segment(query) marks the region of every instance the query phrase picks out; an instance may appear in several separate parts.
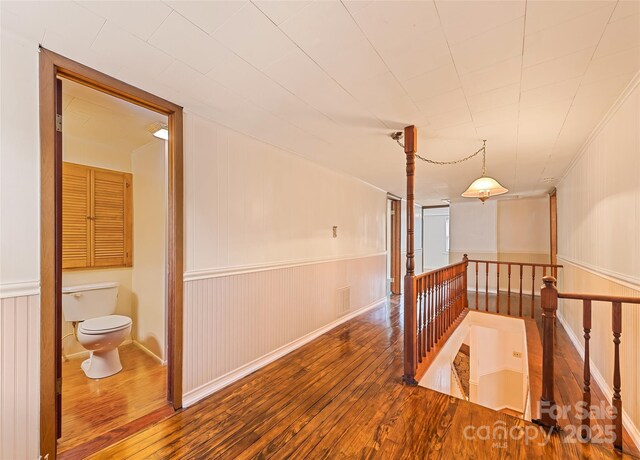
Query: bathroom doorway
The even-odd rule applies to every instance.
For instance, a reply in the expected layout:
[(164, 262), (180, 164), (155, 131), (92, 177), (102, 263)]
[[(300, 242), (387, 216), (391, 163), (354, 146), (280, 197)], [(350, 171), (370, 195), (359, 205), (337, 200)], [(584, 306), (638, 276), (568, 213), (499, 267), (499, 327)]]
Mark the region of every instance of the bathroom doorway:
[(46, 50), (41, 50), (41, 109), (42, 200), (41, 233), (42, 242), (41, 357), (41, 455), (50, 457), (84, 457), (170, 414), (181, 405), (182, 313), (182, 118), (181, 108)]

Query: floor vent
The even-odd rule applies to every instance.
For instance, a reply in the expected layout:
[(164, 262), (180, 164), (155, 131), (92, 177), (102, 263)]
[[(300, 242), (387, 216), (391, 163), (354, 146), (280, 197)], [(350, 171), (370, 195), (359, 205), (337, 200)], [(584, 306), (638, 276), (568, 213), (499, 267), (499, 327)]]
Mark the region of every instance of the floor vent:
[(350, 287), (348, 286), (337, 290), (337, 303), (336, 301), (337, 308), (337, 312), (338, 316), (342, 316), (350, 311)]

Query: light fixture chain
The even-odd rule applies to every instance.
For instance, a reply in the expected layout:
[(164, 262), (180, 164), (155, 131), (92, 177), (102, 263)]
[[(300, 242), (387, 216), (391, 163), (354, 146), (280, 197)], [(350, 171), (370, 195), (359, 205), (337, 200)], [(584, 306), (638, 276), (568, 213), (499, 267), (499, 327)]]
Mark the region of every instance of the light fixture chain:
[[(442, 165), (448, 165), (457, 164), (468, 160), (476, 156), (480, 153), (485, 151), (484, 144), (479, 150), (468, 156), (457, 160), (451, 161), (438, 161), (429, 159), (416, 154), (415, 155), (416, 158), (431, 164)], [(484, 153), (482, 157), (484, 158)], [(484, 165), (484, 159), (483, 163)]]

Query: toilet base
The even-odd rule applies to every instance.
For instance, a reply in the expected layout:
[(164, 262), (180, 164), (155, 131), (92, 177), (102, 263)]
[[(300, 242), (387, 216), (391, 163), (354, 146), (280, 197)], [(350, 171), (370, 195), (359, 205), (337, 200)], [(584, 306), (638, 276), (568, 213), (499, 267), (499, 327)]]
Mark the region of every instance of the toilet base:
[(122, 367), (119, 356), (118, 349), (116, 348), (108, 351), (92, 351), (89, 358), (82, 362), (81, 367), (87, 377), (94, 379), (99, 379), (111, 376), (121, 371)]

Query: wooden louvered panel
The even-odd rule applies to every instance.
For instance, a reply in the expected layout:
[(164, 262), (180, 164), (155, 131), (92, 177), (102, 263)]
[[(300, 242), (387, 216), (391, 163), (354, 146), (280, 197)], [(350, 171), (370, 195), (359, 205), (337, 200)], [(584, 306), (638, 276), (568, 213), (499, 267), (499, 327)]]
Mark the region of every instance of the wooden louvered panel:
[(132, 265), (132, 174), (68, 163), (63, 163), (63, 269), (83, 268), (120, 267)]
[(109, 172), (102, 170), (94, 170), (93, 175), (93, 254), (92, 265), (96, 267), (115, 266), (131, 266), (131, 175), (125, 173)]
[(84, 268), (90, 265), (91, 244), (89, 218), (91, 212), (90, 189), (90, 170), (86, 166), (64, 163), (62, 185), (63, 192), (62, 215), (63, 236), (62, 241), (62, 269), (77, 268)]

